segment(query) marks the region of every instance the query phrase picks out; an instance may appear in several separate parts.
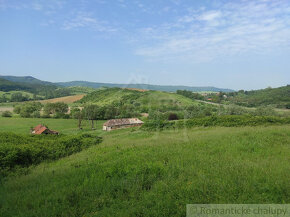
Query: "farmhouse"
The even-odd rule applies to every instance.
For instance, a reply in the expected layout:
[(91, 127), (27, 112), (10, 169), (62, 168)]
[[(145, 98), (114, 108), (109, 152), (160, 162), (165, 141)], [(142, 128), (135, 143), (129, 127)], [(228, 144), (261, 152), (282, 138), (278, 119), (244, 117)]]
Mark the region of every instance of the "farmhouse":
[(140, 120), (137, 118), (125, 118), (123, 119), (115, 119), (109, 120), (103, 124), (103, 130), (108, 131), (116, 129), (132, 127), (139, 126), (141, 126), (144, 122)]
[(40, 124), (41, 125), (38, 125), (34, 128), (32, 129), (31, 133), (34, 134), (38, 135), (45, 134), (53, 134), (58, 135), (59, 133), (59, 132), (52, 130), (48, 129), (47, 127)]

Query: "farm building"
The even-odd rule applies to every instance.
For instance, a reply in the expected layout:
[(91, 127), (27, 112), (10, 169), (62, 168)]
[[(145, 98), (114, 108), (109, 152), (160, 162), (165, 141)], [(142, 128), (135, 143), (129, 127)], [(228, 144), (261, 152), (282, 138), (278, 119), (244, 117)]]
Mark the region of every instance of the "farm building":
[(103, 124), (103, 130), (108, 131), (116, 129), (126, 128), (130, 127), (141, 126), (144, 122), (140, 120), (137, 118), (125, 118), (123, 119), (115, 119), (109, 120)]
[(34, 128), (32, 129), (31, 133), (34, 134), (38, 135), (45, 134), (51, 134), (58, 135), (59, 133), (59, 132), (52, 130), (48, 129), (47, 127), (40, 124), (41, 125), (38, 125)]

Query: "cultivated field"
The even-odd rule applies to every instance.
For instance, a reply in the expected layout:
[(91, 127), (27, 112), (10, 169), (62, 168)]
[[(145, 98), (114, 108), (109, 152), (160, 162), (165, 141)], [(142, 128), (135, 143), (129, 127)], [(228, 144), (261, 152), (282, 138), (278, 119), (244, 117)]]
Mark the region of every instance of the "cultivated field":
[(70, 96), (55, 98), (46, 100), (42, 100), (39, 102), (44, 103), (54, 103), (58, 102), (69, 103), (73, 103), (81, 99), (86, 95), (84, 94), (81, 94), (77, 95)]
[[(103, 142), (80, 152), (56, 161), (42, 163), (35, 167), (31, 167), (28, 174), (5, 178), (0, 188), (0, 216), (133, 216), (185, 216), (185, 205), (189, 203), (289, 203), (290, 187), (290, 166), (289, 162), (290, 150), (290, 126), (228, 127), (198, 128), (149, 132), (135, 128), (118, 130), (110, 132), (102, 132), (100, 128), (100, 121), (97, 130), (92, 132), (103, 137)], [(60, 120), (48, 120), (51, 127), (67, 133), (76, 133), (74, 120)], [(23, 126), (30, 125), (32, 119), (25, 119), (22, 123), (16, 119), (0, 119), (0, 130), (14, 130), (12, 122), (18, 123)], [(16, 128), (18, 132), (24, 132), (24, 128)]]

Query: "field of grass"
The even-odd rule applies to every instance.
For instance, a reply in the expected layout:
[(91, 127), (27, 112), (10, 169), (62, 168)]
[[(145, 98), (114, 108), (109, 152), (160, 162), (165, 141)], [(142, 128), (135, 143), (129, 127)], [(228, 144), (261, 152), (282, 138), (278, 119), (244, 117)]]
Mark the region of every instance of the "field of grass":
[(6, 97), (6, 98), (11, 99), (11, 95), (15, 93), (20, 93), (25, 96), (29, 96), (27, 97), (31, 99), (33, 98), (33, 94), (29, 92), (23, 91), (10, 91), (6, 92), (0, 91), (0, 96), (1, 98), (4, 94)]
[[(142, 131), (137, 128), (125, 129), (102, 133), (103, 143), (89, 148), (81, 152), (53, 162), (46, 162), (31, 168), (29, 174), (5, 178), (0, 187), (0, 216), (94, 216), (185, 216), (185, 206), (189, 203), (290, 203), (290, 158), (290, 125), (283, 126), (223, 128), (223, 127), (183, 129), (174, 131), (150, 132)], [(54, 122), (55, 128), (67, 132), (75, 132), (71, 127), (73, 120), (46, 120)], [(6, 126), (12, 119), (0, 119), (0, 130), (5, 126), (6, 130), (13, 130), (12, 126)], [(26, 123), (30, 123), (29, 119), (24, 119)], [(24, 131), (17, 129), (20, 133)]]
[(148, 105), (154, 107), (154, 106), (158, 106), (175, 103), (180, 106), (188, 106), (193, 104), (197, 104), (197, 102), (183, 96), (172, 93), (157, 91), (149, 91), (148, 90), (149, 94), (146, 94), (137, 99), (136, 101), (142, 104)]
[(113, 88), (105, 89), (99, 90), (85, 96), (80, 102), (85, 103), (93, 103), (101, 106), (110, 104), (114, 102), (122, 102), (125, 104), (131, 104), (132, 102), (141, 104), (143, 106), (150, 108), (154, 108), (164, 106), (187, 106), (199, 103), (186, 97), (173, 93), (158, 91), (147, 91), (143, 92), (130, 89)]
[(35, 118), (15, 118), (17, 117), (10, 118), (6, 118), (0, 117), (0, 132), (11, 132), (15, 133), (26, 134), (30, 133), (31, 126), (32, 127), (34, 127), (38, 125), (38, 124), (42, 124), (47, 126), (53, 130), (59, 131), (60, 133), (67, 134), (75, 134), (84, 132), (89, 133), (101, 133), (102, 131), (102, 125), (105, 121), (97, 121), (96, 124), (96, 130), (92, 131), (91, 128), (91, 123), (88, 121), (83, 121), (83, 130), (80, 131), (77, 126), (78, 122), (77, 120), (73, 119), (57, 119)]

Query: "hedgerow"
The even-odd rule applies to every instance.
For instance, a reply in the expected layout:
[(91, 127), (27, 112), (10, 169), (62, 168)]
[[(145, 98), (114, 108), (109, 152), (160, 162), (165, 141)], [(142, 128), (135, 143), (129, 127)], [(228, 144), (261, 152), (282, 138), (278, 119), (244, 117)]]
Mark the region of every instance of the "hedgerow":
[(0, 175), (2, 172), (2, 175), (16, 167), (26, 167), (35, 164), (37, 164), (45, 160), (53, 160), (58, 159), (62, 157), (67, 156), (80, 151), (90, 146), (100, 143), (102, 139), (99, 137), (93, 136), (89, 134), (75, 135), (71, 136), (63, 135), (55, 136), (57, 135), (20, 135), (12, 133), (0, 133)]
[(152, 121), (148, 121), (144, 123), (141, 129), (148, 130), (158, 130), (168, 129), (183, 128), (200, 127), (219, 126), (228, 127), (251, 126), (265, 125), (282, 124), (290, 124), (290, 117), (261, 116), (238, 115), (226, 115), (222, 116), (209, 116), (205, 117), (195, 118), (184, 120), (172, 121), (156, 120)]

